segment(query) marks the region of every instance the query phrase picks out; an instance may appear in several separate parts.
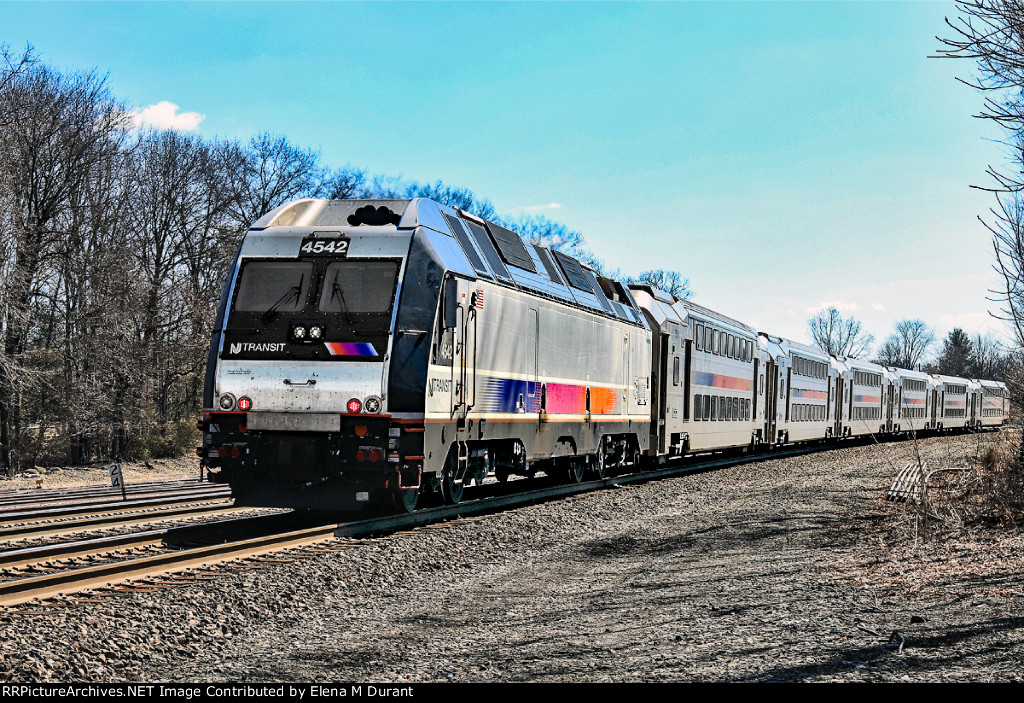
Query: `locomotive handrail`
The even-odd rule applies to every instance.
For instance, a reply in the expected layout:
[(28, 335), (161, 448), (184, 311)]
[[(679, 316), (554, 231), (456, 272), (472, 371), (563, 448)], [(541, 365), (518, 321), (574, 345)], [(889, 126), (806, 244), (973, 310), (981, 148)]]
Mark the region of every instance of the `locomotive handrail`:
[(473, 402), (469, 404), (466, 409), (467, 413), (475, 407), (477, 396), (476, 390), (477, 384), (477, 363), (478, 341), (478, 318), (475, 307), (470, 312), (472, 316), (474, 337), (473, 358), (472, 375), (473, 373)]

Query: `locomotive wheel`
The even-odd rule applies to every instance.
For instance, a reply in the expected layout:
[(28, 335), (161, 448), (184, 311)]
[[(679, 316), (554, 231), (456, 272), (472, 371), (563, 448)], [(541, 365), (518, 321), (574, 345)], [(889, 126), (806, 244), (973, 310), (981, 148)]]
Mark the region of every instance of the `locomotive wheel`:
[(441, 492), (445, 503), (452, 505), (460, 503), (464, 490), (464, 484), (458, 483), (454, 480), (453, 472), (446, 468), (441, 479)]
[(603, 441), (597, 450), (596, 460), (593, 465), (592, 469), (597, 479), (604, 479), (607, 474), (607, 469), (606, 456)]
[(583, 478), (585, 464), (582, 458), (578, 457), (573, 457), (565, 460), (564, 476), (567, 483), (580, 483)]
[(457, 456), (453, 453), (449, 455), (442, 472), (440, 479), (440, 486), (442, 497), (445, 503), (451, 505), (457, 504), (461, 501), (465, 486), (464, 483), (456, 482), (454, 478), (457, 464)]
[(510, 474), (508, 470), (500, 467), (495, 469), (495, 479), (500, 483), (505, 483), (508, 481)]
[(416, 489), (399, 489), (391, 493), (392, 501), (398, 513), (402, 513), (409, 514), (415, 511), (418, 502), (420, 490)]

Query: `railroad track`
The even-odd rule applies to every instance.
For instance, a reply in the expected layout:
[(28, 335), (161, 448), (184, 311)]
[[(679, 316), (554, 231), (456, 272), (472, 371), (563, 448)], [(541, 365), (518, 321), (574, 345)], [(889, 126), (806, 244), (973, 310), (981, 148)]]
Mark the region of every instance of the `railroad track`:
[(12, 499), (0, 507), (0, 543), (30, 538), (79, 533), (118, 526), (196, 516), (203, 513), (222, 514), (229, 510), (230, 490), (224, 486), (186, 481), (146, 483), (139, 492), (133, 490), (131, 499), (110, 493), (110, 488), (104, 488), (98, 493), (88, 486), (86, 491), (68, 490), (52, 491), (40, 500), (32, 493), (33, 500)]
[(172, 489), (124, 498), (117, 496), (89, 497), (81, 499), (67, 498), (57, 501), (51, 501), (27, 503), (12, 503), (0, 507), (0, 523), (10, 523), (20, 519), (30, 519), (34, 514), (43, 518), (121, 510), (121, 511), (151, 506), (201, 500), (224, 499), (230, 497), (230, 488), (219, 485), (207, 488)]
[[(155, 530), (129, 535), (0, 552), (0, 567), (6, 575), (28, 568), (36, 572), (47, 568), (54, 569), (49, 573), (14, 574), (12, 579), (0, 583), (0, 605), (9, 606), (138, 580), (171, 575), (184, 571), (243, 558), (250, 559), (273, 552), (335, 540), (336, 522), (308, 525), (295, 529), (296, 524), (318, 522), (315, 516), (296, 516), (291, 512), (208, 523), (191, 532), (186, 528)], [(59, 562), (84, 557), (93, 559), (104, 558), (102, 563), (61, 568)], [(117, 552), (147, 548), (160, 548), (159, 553), (119, 558)], [(237, 533), (264, 532), (256, 536), (222, 540), (219, 531), (224, 528)], [(188, 548), (174, 547), (177, 543), (189, 540), (203, 541), (202, 545)], [(204, 530), (209, 534), (203, 536), (198, 533)]]
[(186, 521), (234, 514), (261, 509), (234, 505), (225, 500), (214, 504), (187, 505), (171, 509), (157, 509), (136, 513), (89, 516), (57, 522), (40, 522), (4, 527), (0, 527), (0, 544), (23, 541), (31, 539), (100, 531), (167, 521)]
[[(157, 530), (125, 536), (4, 552), (0, 553), (0, 570), (22, 569), (68, 559), (111, 554), (117, 551), (153, 547), (164, 549), (161, 553), (125, 558), (110, 557), (100, 564), (17, 577), (0, 584), (0, 605), (13, 606), (35, 600), (64, 596), (89, 589), (114, 588), (129, 582), (143, 580), (151, 586), (170, 586), (191, 580), (173, 577), (182, 572), (228, 562), (264, 557), (268, 554), (320, 545), (343, 549), (352, 546), (337, 543), (338, 538), (356, 538), (415, 529), (442, 521), (484, 514), (587, 492), (768, 459), (800, 455), (820, 451), (820, 447), (801, 447), (759, 454), (697, 456), (682, 463), (575, 484), (554, 484), (538, 478), (537, 487), (522, 491), (524, 480), (504, 484), (492, 483), (466, 490), (470, 498), (457, 505), (427, 508), (408, 515), (392, 515), (339, 523), (316, 513), (291, 514), (293, 519), (320, 522), (293, 529), (295, 523), (281, 522), (281, 530), (268, 534), (222, 539), (220, 535), (199, 546), (183, 548), (181, 541), (192, 528)], [(255, 525), (239, 520), (202, 525), (196, 529), (217, 530), (220, 524)], [(272, 524), (274, 519), (285, 520), (287, 515), (266, 516), (266, 524)], [(844, 447), (867, 443), (862, 440), (838, 445)], [(169, 543), (170, 534), (177, 535), (178, 544)]]
[(49, 504), (34, 506), (20, 506), (16, 509), (0, 510), (0, 526), (35, 520), (44, 520), (71, 517), (77, 517), (102, 513), (121, 513), (203, 501), (229, 500), (231, 491), (221, 486), (218, 491), (200, 491), (171, 493), (163, 496), (131, 500), (105, 501), (101, 502), (93, 501), (55, 505)]
[[(0, 510), (22, 506), (66, 503), (70, 501), (87, 502), (92, 499), (113, 501), (123, 499), (121, 491), (112, 487), (92, 485), (49, 489), (23, 489), (0, 492)], [(223, 490), (223, 486), (191, 479), (186, 480), (144, 482), (126, 484), (126, 494), (132, 497), (149, 496), (187, 491), (198, 491), (209, 490), (213, 492)]]

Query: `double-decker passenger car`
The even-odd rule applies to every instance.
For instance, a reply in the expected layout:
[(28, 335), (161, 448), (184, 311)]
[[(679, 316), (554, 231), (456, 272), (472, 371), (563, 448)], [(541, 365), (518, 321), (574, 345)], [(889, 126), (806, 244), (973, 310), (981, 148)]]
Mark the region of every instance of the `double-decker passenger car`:
[(796, 442), (822, 439), (833, 436), (834, 429), (830, 413), (830, 403), (833, 378), (837, 375), (831, 364), (831, 358), (818, 349), (790, 340), (772, 335), (761, 334), (761, 343), (769, 354), (771, 365), (776, 369), (779, 403), (777, 409), (777, 436), (784, 441)]
[(649, 286), (633, 285), (632, 291), (653, 332), (652, 377), (655, 381), (651, 407), (658, 420), (651, 423), (650, 456), (663, 460), (688, 452), (747, 446), (760, 435), (751, 428), (758, 414), (755, 382), (761, 362), (756, 352), (757, 332), (749, 326), (686, 300), (682, 300)]
[(893, 396), (893, 432), (919, 432), (925, 429), (929, 421), (930, 409), (929, 387), (930, 381), (929, 375), (923, 372), (896, 368), (889, 368), (894, 387), (889, 391)]
[(934, 374), (931, 378), (930, 420), (929, 429), (960, 429), (971, 425), (970, 403), (971, 399), (969, 394), (970, 380), (965, 378)]
[(987, 380), (980, 380), (981, 394), (979, 403), (980, 413), (979, 421), (981, 427), (995, 427), (1006, 423), (1009, 413), (1006, 383)]
[(835, 359), (835, 365), (842, 377), (840, 386), (836, 387), (836, 396), (839, 406), (837, 412), (841, 426), (837, 436), (861, 436), (883, 432), (884, 428), (885, 394), (887, 370), (879, 365), (853, 358)]

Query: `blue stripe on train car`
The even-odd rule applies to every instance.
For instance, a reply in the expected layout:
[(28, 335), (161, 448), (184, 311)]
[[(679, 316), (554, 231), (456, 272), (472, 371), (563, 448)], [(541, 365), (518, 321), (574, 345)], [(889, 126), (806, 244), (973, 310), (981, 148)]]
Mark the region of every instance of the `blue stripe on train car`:
[[(484, 381), (477, 409), (484, 412), (507, 413), (523, 412), (528, 413), (535, 413), (540, 411), (540, 402), (539, 383), (524, 380), (493, 378), (489, 378)], [(521, 394), (523, 398), (523, 409), (519, 409), (519, 398)]]

